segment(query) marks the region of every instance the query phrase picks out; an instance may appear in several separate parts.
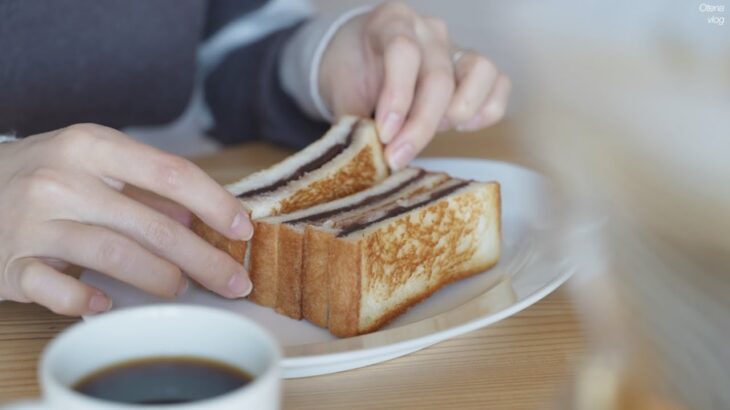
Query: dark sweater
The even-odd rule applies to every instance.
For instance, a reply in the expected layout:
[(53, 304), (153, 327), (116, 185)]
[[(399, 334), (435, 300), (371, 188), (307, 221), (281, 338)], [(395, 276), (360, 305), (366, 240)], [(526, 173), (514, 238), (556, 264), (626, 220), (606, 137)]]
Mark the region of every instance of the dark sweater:
[[(231, 21), (264, 6), (264, 0), (0, 0), (0, 133), (13, 133), (24, 136), (55, 129), (79, 122), (93, 122), (117, 128), (133, 125), (157, 125), (170, 122), (181, 114), (189, 101), (194, 84), (199, 45)], [(205, 78), (205, 97), (216, 124), (208, 133), (223, 143), (237, 143), (260, 136), (295, 148), (306, 144), (322, 132), (327, 125), (308, 119), (282, 89), (277, 73), (277, 66), (283, 45), (298, 27), (298, 23), (233, 51)]]

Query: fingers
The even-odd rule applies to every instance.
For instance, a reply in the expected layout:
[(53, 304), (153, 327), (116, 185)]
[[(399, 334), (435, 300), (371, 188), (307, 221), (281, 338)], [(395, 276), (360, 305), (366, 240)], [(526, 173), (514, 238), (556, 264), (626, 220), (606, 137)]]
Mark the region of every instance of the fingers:
[(122, 192), (127, 196), (169, 217), (185, 226), (190, 226), (191, 220), (191, 213), (183, 207), (173, 202), (153, 193), (140, 189), (131, 185), (126, 185)]
[[(485, 58), (475, 53), (470, 53), (460, 61), (455, 72), (450, 52), (452, 46), (446, 23), (440, 19), (421, 15), (403, 2), (383, 2), (364, 18), (353, 19), (338, 31), (325, 54), (320, 74), (325, 73), (325, 99), (337, 114), (357, 114), (374, 112), (376, 121), (382, 142), (387, 145), (385, 154), (392, 169), (402, 168), (426, 146), (437, 130), (445, 130), (451, 127), (466, 130), (476, 129), (495, 122), (503, 112), (509, 88), (509, 80), (499, 80), (496, 68)], [(456, 82), (458, 86), (454, 96)]]
[(475, 53), (466, 53), (455, 65), (457, 84), (457, 89), (447, 111), (446, 119), (449, 126), (453, 126), (458, 129), (473, 127), (478, 124), (469, 123), (486, 104), (488, 99), (494, 92), (499, 76), (496, 66), (484, 57)]
[(217, 249), (177, 222), (117, 192), (107, 189), (100, 189), (95, 194), (99, 200), (86, 205), (86, 213), (78, 216), (84, 223), (106, 227), (132, 239), (158, 256), (181, 268), (184, 272), (207, 288), (225, 297), (234, 298), (246, 296), (251, 291), (252, 285), (244, 268), (224, 252)]
[[(452, 127), (462, 130), (473, 130), (493, 124), (503, 116), (509, 92), (509, 79), (499, 74), (495, 66), (484, 57), (476, 53), (468, 53), (456, 62), (452, 62), (450, 53), (451, 43), (446, 23), (441, 19), (420, 15), (403, 3), (387, 2), (374, 9), (365, 27), (365, 33), (376, 39), (373, 49), (375, 54), (382, 53), (382, 86), (377, 98), (376, 119), (382, 140), (386, 145), (386, 156), (392, 169), (399, 169), (407, 165), (429, 142), (437, 130), (445, 130)], [(370, 70), (378, 73), (378, 68)]]
[(25, 300), (43, 305), (56, 313), (71, 316), (76, 316), (103, 312), (109, 310), (113, 302), (102, 292), (54, 269), (34, 258), (28, 258), (15, 264), (15, 270), (8, 273), (17, 277), (18, 290)]
[(108, 180), (131, 184), (170, 199), (188, 209), (197, 215), (207, 224), (231, 239), (249, 240), (254, 230), (244, 209), (239, 201), (188, 160), (169, 154), (130, 139), (113, 129), (94, 125), (82, 124), (70, 127), (59, 133), (56, 137), (64, 147), (62, 151), (88, 166), (90, 171)]
[[(240, 202), (221, 187), (200, 169), (187, 160), (161, 152), (149, 147), (136, 143), (126, 149), (121, 149), (117, 156), (120, 160), (108, 163), (102, 169), (107, 175), (124, 181), (171, 199), (189, 209), (210, 226), (232, 239), (249, 240), (253, 233), (253, 228)], [(123, 163), (134, 163), (135, 167), (131, 168)]]
[[(179, 268), (152, 253), (134, 241), (118, 233), (105, 228), (87, 225), (76, 222), (60, 220), (49, 222), (44, 228), (44, 233), (39, 240), (37, 253), (54, 258), (62, 258), (68, 262), (96, 270), (127, 283), (154, 295), (170, 298), (182, 293), (187, 287), (187, 280), (182, 276)], [(73, 237), (74, 241), (68, 241), (68, 237)]]
[(422, 54), (422, 64), (414, 103), (407, 121), (398, 135), (386, 148), (386, 155), (392, 169), (400, 169), (407, 165), (427, 144), (435, 133), (452, 97), (455, 85), (453, 68), (447, 48), (444, 43), (439, 46), (437, 42), (427, 53)]
[(479, 111), (466, 123), (459, 127), (459, 131), (472, 131), (491, 126), (495, 124), (503, 118), (505, 114), (511, 88), (511, 81), (507, 76), (500, 74), (498, 78), (491, 94), (483, 104)]
[(383, 57), (384, 69), (384, 77), (382, 90), (377, 103), (376, 118), (381, 139), (384, 144), (388, 144), (400, 129), (411, 107), (421, 62), (421, 54), (418, 44), (408, 36), (398, 35), (386, 40)]
[(69, 264), (65, 261), (60, 259), (48, 257), (40, 257), (39, 260), (45, 264), (57, 270), (62, 272), (66, 269), (68, 268)]

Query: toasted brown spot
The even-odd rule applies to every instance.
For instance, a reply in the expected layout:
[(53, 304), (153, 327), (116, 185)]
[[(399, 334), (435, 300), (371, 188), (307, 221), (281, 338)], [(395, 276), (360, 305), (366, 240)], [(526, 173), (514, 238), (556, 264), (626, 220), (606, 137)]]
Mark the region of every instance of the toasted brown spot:
[[(393, 291), (407, 282), (414, 276), (424, 276), (429, 279), (435, 274), (446, 275), (458, 270), (459, 266), (471, 259), (476, 251), (476, 246), (467, 247), (462, 249), (454, 245), (466, 239), (471, 243), (475, 244), (479, 241), (474, 237), (477, 233), (478, 222), (481, 214), (487, 211), (485, 203), (473, 193), (454, 198), (450, 201), (456, 206), (449, 206), (449, 202), (444, 201), (430, 206), (428, 212), (413, 214), (396, 220), (369, 236), (365, 244), (365, 254), (370, 255), (369, 290), (380, 284), (387, 283), (388, 294), (383, 296), (390, 297)], [(470, 213), (464, 213), (463, 209), (472, 209)]]
[(340, 198), (358, 192), (371, 186), (380, 179), (372, 159), (375, 155), (369, 146), (362, 149), (347, 165), (331, 176), (312, 183), (308, 189), (302, 190), (291, 197), (284, 200), (278, 213), (288, 213)]

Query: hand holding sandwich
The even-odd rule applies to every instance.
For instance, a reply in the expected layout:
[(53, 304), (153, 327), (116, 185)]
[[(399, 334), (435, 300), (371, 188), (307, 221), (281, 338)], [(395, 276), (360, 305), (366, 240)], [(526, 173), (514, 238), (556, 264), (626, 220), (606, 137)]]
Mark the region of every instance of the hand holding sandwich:
[(187, 282), (180, 270), (215, 292), (227, 297), (239, 297), (250, 293), (251, 283), (243, 267), (226, 254), (209, 245), (184, 226), (190, 214), (176, 204), (144, 195), (138, 188), (125, 195), (127, 186), (135, 186), (158, 194), (192, 211), (209, 225), (229, 238), (238, 240), (251, 238), (252, 228), (241, 203), (190, 162), (131, 140), (118, 131), (97, 125), (82, 124), (0, 145), (0, 282), (0, 298), (41, 304), (58, 313), (76, 315), (106, 311), (112, 302), (100, 291), (60, 272), (69, 263), (92, 268), (156, 295), (170, 298), (186, 288)]
[(383, 143), (387, 144), (386, 154), (392, 168), (400, 169), (413, 159), (428, 143), (436, 131), (452, 128), (462, 131), (472, 131), (489, 126), (500, 120), (504, 113), (510, 89), (510, 79), (497, 71), (496, 66), (480, 54), (454, 50), (445, 23), (439, 19), (420, 15), (406, 5), (398, 2), (388, 2), (377, 7), (371, 13), (354, 18), (338, 30), (324, 54), (319, 77), (321, 96), (335, 117), (348, 114), (370, 117), (374, 112)]

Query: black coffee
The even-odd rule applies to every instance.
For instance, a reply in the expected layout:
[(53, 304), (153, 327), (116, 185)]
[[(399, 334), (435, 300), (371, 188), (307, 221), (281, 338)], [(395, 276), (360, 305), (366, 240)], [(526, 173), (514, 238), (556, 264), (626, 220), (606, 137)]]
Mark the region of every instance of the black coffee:
[(125, 362), (101, 369), (82, 379), (74, 385), (73, 389), (86, 395), (105, 400), (121, 403), (155, 405), (189, 403), (219, 396), (248, 384), (252, 380), (251, 376), (240, 370), (222, 363), (206, 359), (191, 357), (163, 357)]

